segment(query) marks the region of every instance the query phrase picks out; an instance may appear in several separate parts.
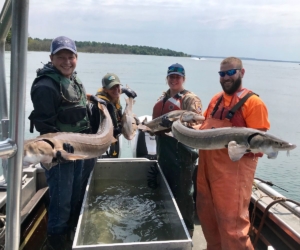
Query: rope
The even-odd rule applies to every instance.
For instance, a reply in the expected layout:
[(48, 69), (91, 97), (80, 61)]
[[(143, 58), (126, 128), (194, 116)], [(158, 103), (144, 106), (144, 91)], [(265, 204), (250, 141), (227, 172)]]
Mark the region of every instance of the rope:
[(3, 239), (1, 238), (5, 237), (6, 225), (6, 216), (4, 215), (0, 215), (0, 220), (2, 223), (0, 230), (0, 239)]
[(269, 204), (266, 208), (264, 212), (257, 231), (256, 236), (253, 243), (253, 245), (254, 249), (256, 245), (260, 236), (262, 229), (265, 223), (265, 221), (269, 212), (269, 210), (272, 206), (281, 202), (289, 201), (299, 206), (300, 206), (300, 203), (290, 199), (288, 199), (284, 197), (271, 196), (267, 195), (263, 195), (257, 184), (254, 181), (253, 184), (259, 193), (259, 198), (255, 201), (253, 211), (252, 210), (251, 222), (249, 230), (248, 235), (253, 236), (254, 236), (254, 220), (255, 222), (257, 204), (262, 198), (267, 197), (272, 198), (274, 201)]

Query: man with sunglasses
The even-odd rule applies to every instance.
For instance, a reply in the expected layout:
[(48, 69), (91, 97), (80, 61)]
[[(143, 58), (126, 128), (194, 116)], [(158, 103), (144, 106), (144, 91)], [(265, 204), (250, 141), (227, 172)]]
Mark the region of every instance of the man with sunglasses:
[[(197, 180), (197, 211), (207, 243), (207, 250), (232, 249), (253, 249), (248, 233), (249, 227), (249, 213), (248, 208), (250, 201), (252, 190), (252, 184), (257, 164), (258, 159), (262, 154), (247, 153), (238, 161), (234, 162), (230, 160), (227, 149), (219, 150), (199, 150), (199, 162)], [(199, 129), (209, 129), (234, 126), (254, 128), (265, 131), (270, 128), (267, 109), (262, 100), (255, 94), (242, 86), (242, 82), (245, 72), (240, 58), (230, 57), (225, 59), (221, 62), (219, 74), (221, 86), (223, 91), (215, 95), (210, 102), (208, 108), (204, 113), (206, 119)]]
[[(91, 133), (90, 119), (87, 104), (88, 104), (85, 90), (75, 71), (78, 57), (75, 42), (66, 36), (61, 36), (54, 39), (51, 44), (50, 51), (50, 58), (51, 62), (45, 64), (43, 68), (37, 70), (37, 76), (32, 85), (31, 92), (31, 97), (34, 109), (29, 117), (31, 123), (30, 132), (33, 132), (33, 126), (41, 134), (61, 132)], [(66, 249), (69, 242), (66, 236), (71, 234), (77, 224), (86, 184), (90, 173), (94, 167), (95, 159), (71, 161), (61, 160), (52, 164), (43, 164), (49, 189), (50, 202), (48, 208), (47, 243), (44, 249), (59, 250)], [(67, 144), (68, 152), (72, 152), (72, 146)]]

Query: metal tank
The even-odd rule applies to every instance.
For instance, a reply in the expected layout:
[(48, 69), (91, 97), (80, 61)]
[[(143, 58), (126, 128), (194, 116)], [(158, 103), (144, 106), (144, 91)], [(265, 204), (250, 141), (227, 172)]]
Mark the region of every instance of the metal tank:
[[(134, 249), (145, 250), (155, 249), (156, 250), (168, 249), (177, 250), (187, 250), (192, 249), (192, 242), (170, 189), (162, 172), (156, 161), (151, 161), (147, 159), (139, 158), (140, 159), (134, 158), (126, 159), (107, 159), (98, 160), (94, 170), (91, 174), (86, 191), (76, 232), (73, 243), (72, 249), (78, 249), (85, 250), (92, 249), (111, 250), (115, 249), (130, 250)], [(94, 197), (102, 193), (97, 193), (99, 189), (97, 185), (102, 182), (118, 181), (127, 182), (137, 181), (147, 183), (148, 171), (155, 165), (158, 170), (157, 179), (158, 186), (155, 191), (158, 194), (160, 201), (163, 205), (167, 219), (168, 227), (171, 233), (170, 237), (163, 240), (141, 241), (137, 240), (113, 243), (105, 242), (107, 243), (90, 243), (85, 245), (84, 240), (85, 235), (91, 233), (86, 231), (89, 226), (89, 223), (95, 223), (95, 221), (91, 221), (89, 210), (89, 208), (94, 201)], [(103, 231), (108, 230), (108, 227), (104, 227)], [(133, 210), (132, 212), (133, 216), (135, 214)], [(158, 234), (156, 238), (160, 238)]]

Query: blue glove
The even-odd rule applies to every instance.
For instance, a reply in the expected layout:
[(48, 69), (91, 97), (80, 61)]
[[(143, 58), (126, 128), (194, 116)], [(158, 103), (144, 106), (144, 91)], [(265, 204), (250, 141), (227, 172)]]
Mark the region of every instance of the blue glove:
[(95, 103), (100, 102), (98, 103), (102, 104), (106, 106), (106, 104), (107, 104), (105, 100), (102, 99), (97, 97), (98, 96), (91, 95), (90, 97), (90, 101)]
[(137, 94), (135, 93), (136, 92), (128, 88), (123, 88), (121, 89), (123, 94), (124, 93), (128, 96), (126, 97), (130, 97), (134, 99), (136, 96), (137, 98)]
[(116, 137), (122, 133), (122, 128), (123, 127), (119, 126), (113, 129), (113, 136), (116, 138), (118, 138)]
[[(53, 158), (52, 162), (62, 163), (67, 162), (69, 161), (65, 159), (62, 156), (61, 151), (57, 151), (56, 156), (57, 157)], [(68, 143), (63, 143), (63, 148), (66, 152), (70, 153), (74, 153), (74, 149), (72, 145)]]
[(173, 123), (173, 121), (170, 121), (167, 116), (163, 116), (162, 119), (161, 123), (159, 125), (163, 126), (161, 127), (171, 128), (171, 127)]

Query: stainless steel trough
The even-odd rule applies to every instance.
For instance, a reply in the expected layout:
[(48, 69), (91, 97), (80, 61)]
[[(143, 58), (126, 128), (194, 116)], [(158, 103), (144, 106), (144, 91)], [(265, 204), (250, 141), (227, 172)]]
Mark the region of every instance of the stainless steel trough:
[[(73, 249), (93, 249), (110, 250), (114, 249), (121, 250), (130, 250), (134, 249), (138, 250), (151, 249), (160, 250), (164, 249), (181, 250), (187, 250), (192, 249), (192, 242), (170, 189), (158, 165), (157, 166), (159, 172), (157, 177), (159, 185), (155, 192), (158, 192), (159, 200), (162, 201), (168, 226), (170, 232), (167, 238), (162, 240), (157, 234), (159, 240), (143, 241), (136, 240), (123, 242), (114, 243), (108, 242), (104, 243), (94, 242), (85, 243), (86, 234), (91, 233), (86, 229), (89, 227), (89, 223), (95, 223), (95, 221), (91, 220), (89, 208), (97, 195), (101, 196), (101, 193), (97, 193), (99, 189), (97, 186), (102, 182), (113, 181), (133, 182), (136, 181), (147, 183), (147, 178), (148, 172), (153, 165), (158, 163), (155, 161), (150, 161), (146, 159), (120, 159), (110, 160), (104, 159), (98, 161), (93, 172), (90, 177), (86, 191), (85, 197), (82, 208), (73, 244)], [(101, 233), (108, 229), (102, 225), (101, 228)], [(94, 225), (95, 230), (98, 224)]]

